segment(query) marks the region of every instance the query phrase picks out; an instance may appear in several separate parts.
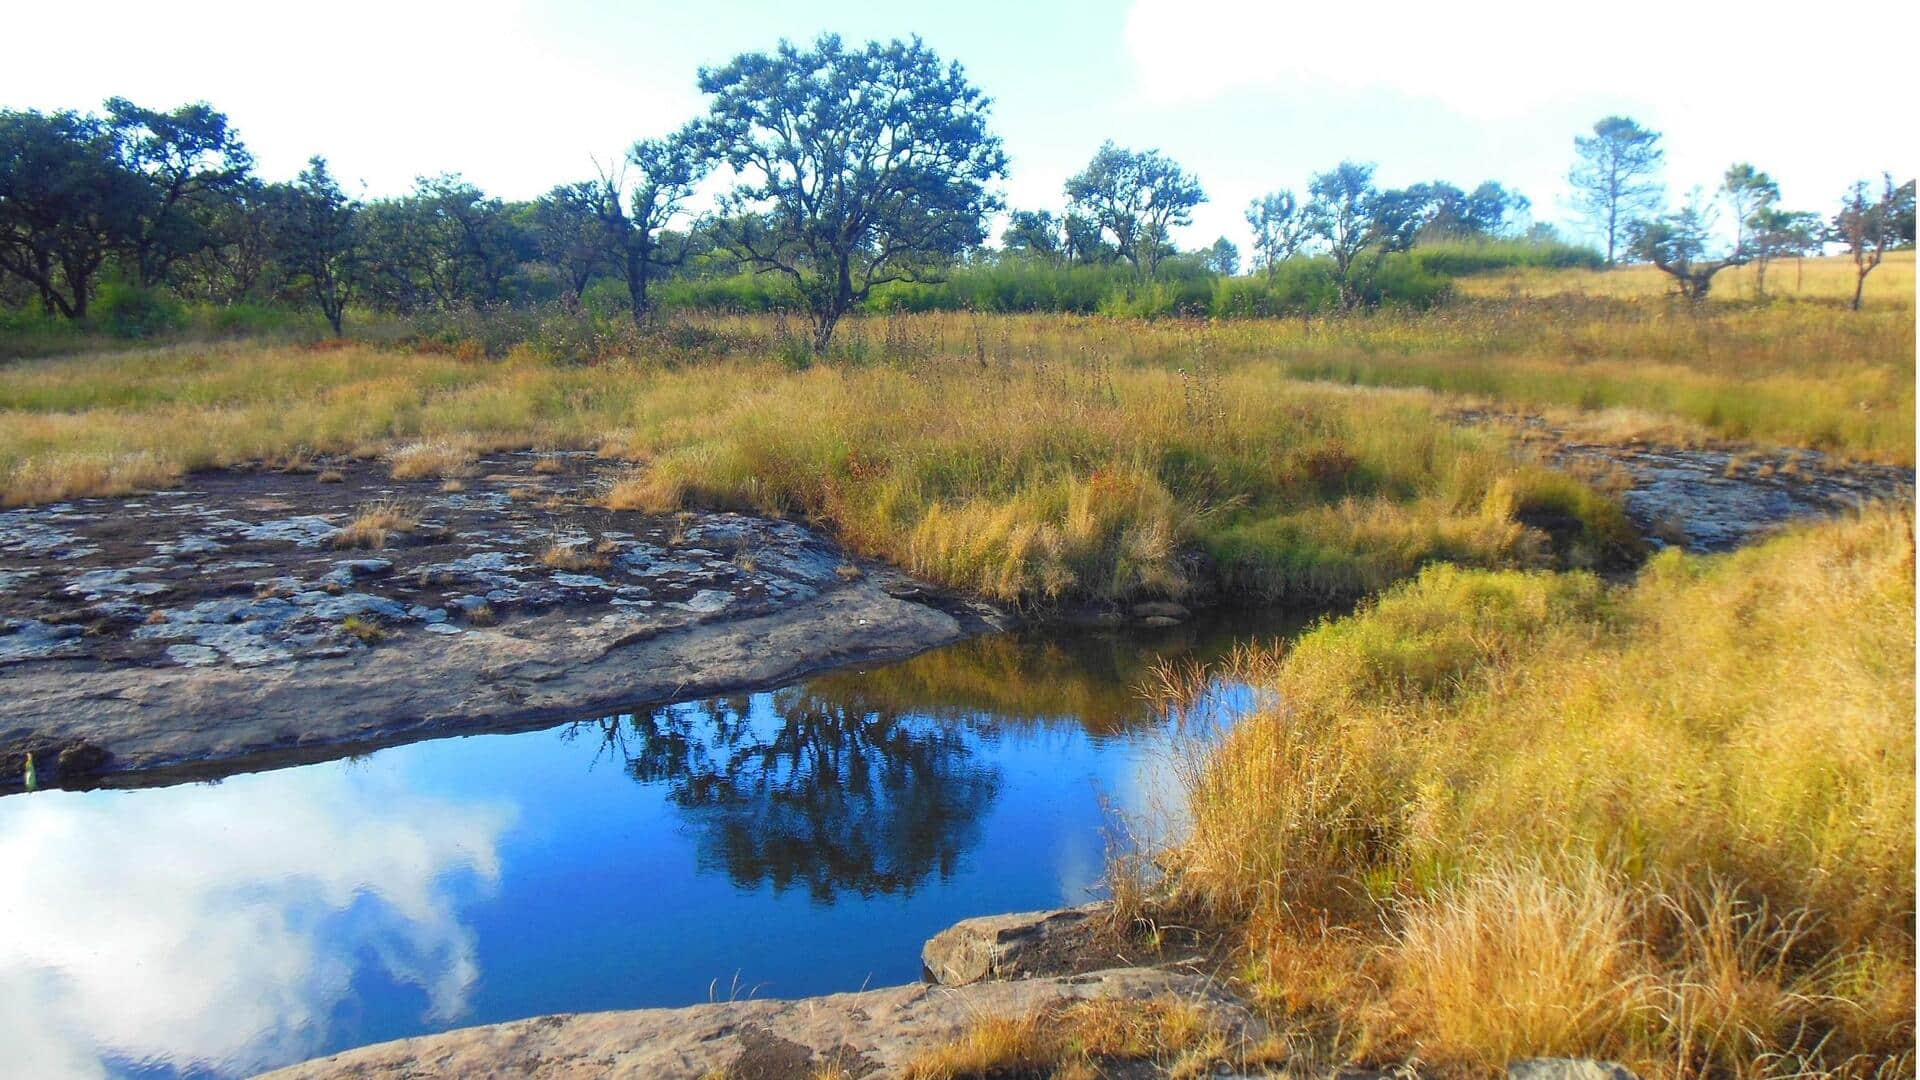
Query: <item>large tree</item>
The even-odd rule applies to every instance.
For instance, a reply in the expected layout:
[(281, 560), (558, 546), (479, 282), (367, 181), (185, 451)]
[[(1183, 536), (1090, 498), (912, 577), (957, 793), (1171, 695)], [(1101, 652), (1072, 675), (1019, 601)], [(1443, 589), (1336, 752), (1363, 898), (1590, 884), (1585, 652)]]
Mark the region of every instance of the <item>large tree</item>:
[(1157, 150), (1131, 151), (1105, 141), (1083, 171), (1068, 180), (1065, 190), (1072, 209), (1112, 235), (1116, 250), (1138, 270), (1152, 278), (1160, 260), (1170, 249), (1171, 228), (1191, 223), (1191, 211), (1206, 199), (1198, 180)]
[(1629, 248), (1635, 257), (1650, 263), (1673, 278), (1679, 293), (1692, 302), (1707, 300), (1713, 279), (1721, 270), (1747, 262), (1748, 249), (1737, 245), (1730, 250), (1716, 251), (1713, 216), (1706, 201), (1697, 194), (1678, 212), (1649, 220), (1634, 221), (1627, 230)]
[(217, 241), (212, 225), (223, 204), (233, 198), (248, 180), (254, 160), (222, 114), (203, 102), (164, 111), (140, 107), (122, 97), (106, 101), (107, 121), (123, 169), (142, 180), (135, 205), (127, 270), (143, 286), (161, 284), (175, 263)]
[(787, 276), (808, 306), (817, 351), (825, 350), (840, 319), (882, 282), (937, 279), (956, 257), (985, 240), (987, 216), (1002, 204), (988, 186), (1006, 175), (1006, 156), (987, 126), (990, 100), (968, 82), (959, 64), (946, 64), (917, 38), (848, 49), (836, 35), (823, 35), (807, 50), (783, 41), (775, 51), (743, 54), (723, 67), (700, 71), (699, 87), (712, 97), (708, 121), (713, 147), (742, 179), (721, 201), (731, 218), (730, 241), (748, 264)]
[(1310, 201), (1306, 209), (1310, 232), (1324, 243), (1333, 262), (1341, 307), (1350, 311), (1364, 300), (1386, 255), (1410, 247), (1425, 198), (1405, 190), (1380, 191), (1373, 183), (1373, 165), (1348, 161), (1313, 177), (1309, 185)]
[(114, 254), (126, 249), (138, 232), (139, 209), (144, 195), (142, 180), (122, 166), (113, 130), (99, 118), (70, 112), (0, 111), (0, 271), (20, 277), (37, 292), (44, 312), (83, 320), (101, 269)]
[(1664, 159), (1659, 133), (1648, 130), (1629, 118), (1611, 115), (1596, 122), (1591, 136), (1575, 136), (1576, 162), (1569, 175), (1576, 209), (1583, 213), (1605, 237), (1607, 265), (1615, 264), (1618, 243), (1630, 222), (1658, 210), (1664, 191), (1657, 178)]
[(344, 313), (360, 283), (359, 203), (341, 189), (323, 157), (315, 156), (293, 184), (280, 190), (280, 201), (275, 211), (277, 244), (294, 287), (306, 292), (321, 309), (336, 336), (342, 335)]

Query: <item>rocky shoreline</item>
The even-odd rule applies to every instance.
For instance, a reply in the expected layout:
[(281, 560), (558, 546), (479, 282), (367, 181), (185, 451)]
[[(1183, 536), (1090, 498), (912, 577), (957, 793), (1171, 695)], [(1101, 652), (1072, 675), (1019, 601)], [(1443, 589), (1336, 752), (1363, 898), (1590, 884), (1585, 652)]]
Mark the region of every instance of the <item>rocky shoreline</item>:
[[(1264, 1022), (1201, 957), (1145, 953), (1116, 930), (1108, 904), (1097, 903), (1074, 908), (968, 919), (936, 935), (923, 950), (926, 980), (917, 984), (791, 1000), (738, 1000), (683, 1007), (548, 1016), (476, 1027), (357, 1048), (264, 1074), (270, 1080), (401, 1080), (405, 1078), (504, 1075), (528, 1078), (627, 1077), (654, 1080), (811, 1080), (824, 1076), (892, 1080), (911, 1075), (915, 1061), (990, 1021), (1055, 1016), (1075, 1005), (1110, 1000), (1126, 1011), (1175, 1002), (1209, 1035), (1210, 1055), (1198, 1076), (1233, 1077), (1324, 1075), (1323, 1065), (1290, 1059)], [(1508, 1075), (1525, 1080), (1633, 1080), (1633, 1073), (1618, 1064), (1572, 1059), (1531, 1059), (1511, 1064)], [(1150, 1053), (1100, 1062), (1102, 1075), (1147, 1078), (1169, 1076), (1169, 1061)], [(1349, 1079), (1418, 1075), (1417, 1070), (1343, 1068), (1332, 1074)], [(996, 1076), (1046, 1075), (1017, 1069)]]
[[(834, 666), (899, 658), (1008, 623), (1005, 615), (851, 557), (831, 541), (796, 524), (728, 513), (647, 514), (609, 511), (599, 504), (609, 473), (592, 456), (516, 454), (474, 462), (464, 480), (393, 481), (379, 462), (200, 474), (182, 489), (134, 499), (93, 499), (0, 513), (0, 775), (0, 791), (19, 788), (31, 753), (38, 784), (160, 783), (347, 755), (430, 735), (512, 730), (716, 693), (772, 688)], [(356, 547), (355, 520), (390, 511), (378, 547)]]

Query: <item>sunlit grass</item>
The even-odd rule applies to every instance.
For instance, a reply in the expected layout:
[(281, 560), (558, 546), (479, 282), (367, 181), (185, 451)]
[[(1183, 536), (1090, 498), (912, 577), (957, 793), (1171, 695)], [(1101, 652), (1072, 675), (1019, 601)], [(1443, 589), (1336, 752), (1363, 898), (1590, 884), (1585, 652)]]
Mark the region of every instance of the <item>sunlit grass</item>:
[[(391, 456), (397, 478), (459, 471), (471, 454), (496, 449), (591, 448), (635, 466), (608, 494), (609, 505), (658, 511), (701, 505), (807, 517), (830, 527), (854, 548), (944, 583), (1010, 602), (1181, 595), (1220, 582), (1254, 595), (1328, 599), (1369, 593), (1439, 557), (1498, 567), (1549, 564), (1542, 538), (1514, 521), (1527, 498), (1563, 499), (1560, 483), (1539, 467), (1516, 462), (1499, 433), (1455, 427), (1428, 394), (1316, 386), (1287, 379), (1269, 363), (1114, 366), (1098, 360), (977, 363), (938, 355), (886, 363), (817, 365), (802, 371), (755, 359), (560, 367), (526, 356), (492, 362), (354, 346), (325, 350), (188, 347), (19, 365), (0, 375), (0, 400), (11, 404), (0, 440), (0, 469), (9, 503), (131, 490), (165, 473), (265, 459), (293, 451)], [(1195, 544), (1211, 552), (1218, 567), (1197, 575), (1182, 553)], [(1601, 534), (1620, 524), (1591, 514)]]
[[(1457, 279), (1455, 289), (1464, 295), (1484, 297), (1531, 296), (1579, 296), (1621, 299), (1642, 299), (1666, 296), (1674, 291), (1672, 278), (1651, 265), (1633, 265), (1600, 272), (1582, 269), (1521, 268), (1481, 273)], [(1765, 273), (1765, 296), (1776, 300), (1850, 302), (1856, 285), (1856, 267), (1849, 256), (1774, 259)], [(1911, 313), (1915, 303), (1915, 253), (1909, 250), (1889, 252), (1880, 266), (1870, 271), (1863, 294), (1863, 306), (1903, 309)], [(1710, 297), (1715, 302), (1748, 301), (1760, 298), (1759, 267), (1749, 264), (1724, 270), (1715, 276)]]
[(1610, 587), (1585, 574), (1508, 574), (1435, 567), (1349, 618), (1328, 623), (1285, 654), (1241, 661), (1241, 675), (1270, 690), (1275, 706), (1200, 749), (1188, 776), (1192, 835), (1169, 855), (1168, 907), (1230, 928), (1242, 943), (1249, 990), (1278, 1015), (1337, 1033), (1343, 1053), (1491, 1072), (1517, 1057), (1564, 1055), (1626, 1060), (1647, 1075), (1911, 1071), (1914, 1040), (1914, 556), (1911, 509), (1880, 508), (1723, 557), (1660, 556), (1630, 586)]

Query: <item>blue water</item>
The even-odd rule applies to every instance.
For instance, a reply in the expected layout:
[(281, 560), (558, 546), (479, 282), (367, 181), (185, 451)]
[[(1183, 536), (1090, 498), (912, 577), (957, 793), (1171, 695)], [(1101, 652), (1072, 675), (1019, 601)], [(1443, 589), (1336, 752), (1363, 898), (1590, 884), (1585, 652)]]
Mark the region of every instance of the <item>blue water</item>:
[(775, 692), (690, 703), (519, 734), (442, 738), (335, 761), (168, 788), (24, 793), (0, 802), (0, 1070), (16, 1075), (242, 1074), (380, 1040), (554, 1012), (678, 1005), (745, 996), (786, 997), (914, 981), (924, 938), (968, 915), (1076, 904), (1095, 896), (1117, 820), (1154, 821), (1170, 802), (1165, 722), (1129, 691), (1159, 655), (1216, 652), (1237, 637), (1274, 637), (1285, 625), (1268, 620), (1154, 638), (1066, 633), (985, 638), (877, 671), (835, 674)]

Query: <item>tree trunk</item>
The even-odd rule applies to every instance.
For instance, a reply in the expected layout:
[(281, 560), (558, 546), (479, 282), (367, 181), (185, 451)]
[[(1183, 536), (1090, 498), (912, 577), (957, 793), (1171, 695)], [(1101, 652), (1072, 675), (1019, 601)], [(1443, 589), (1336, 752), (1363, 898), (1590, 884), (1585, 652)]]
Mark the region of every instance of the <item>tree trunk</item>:
[(1862, 309), (1864, 282), (1867, 272), (1863, 270), (1857, 275), (1855, 291), (1852, 298), (1851, 309), (1856, 312)]

